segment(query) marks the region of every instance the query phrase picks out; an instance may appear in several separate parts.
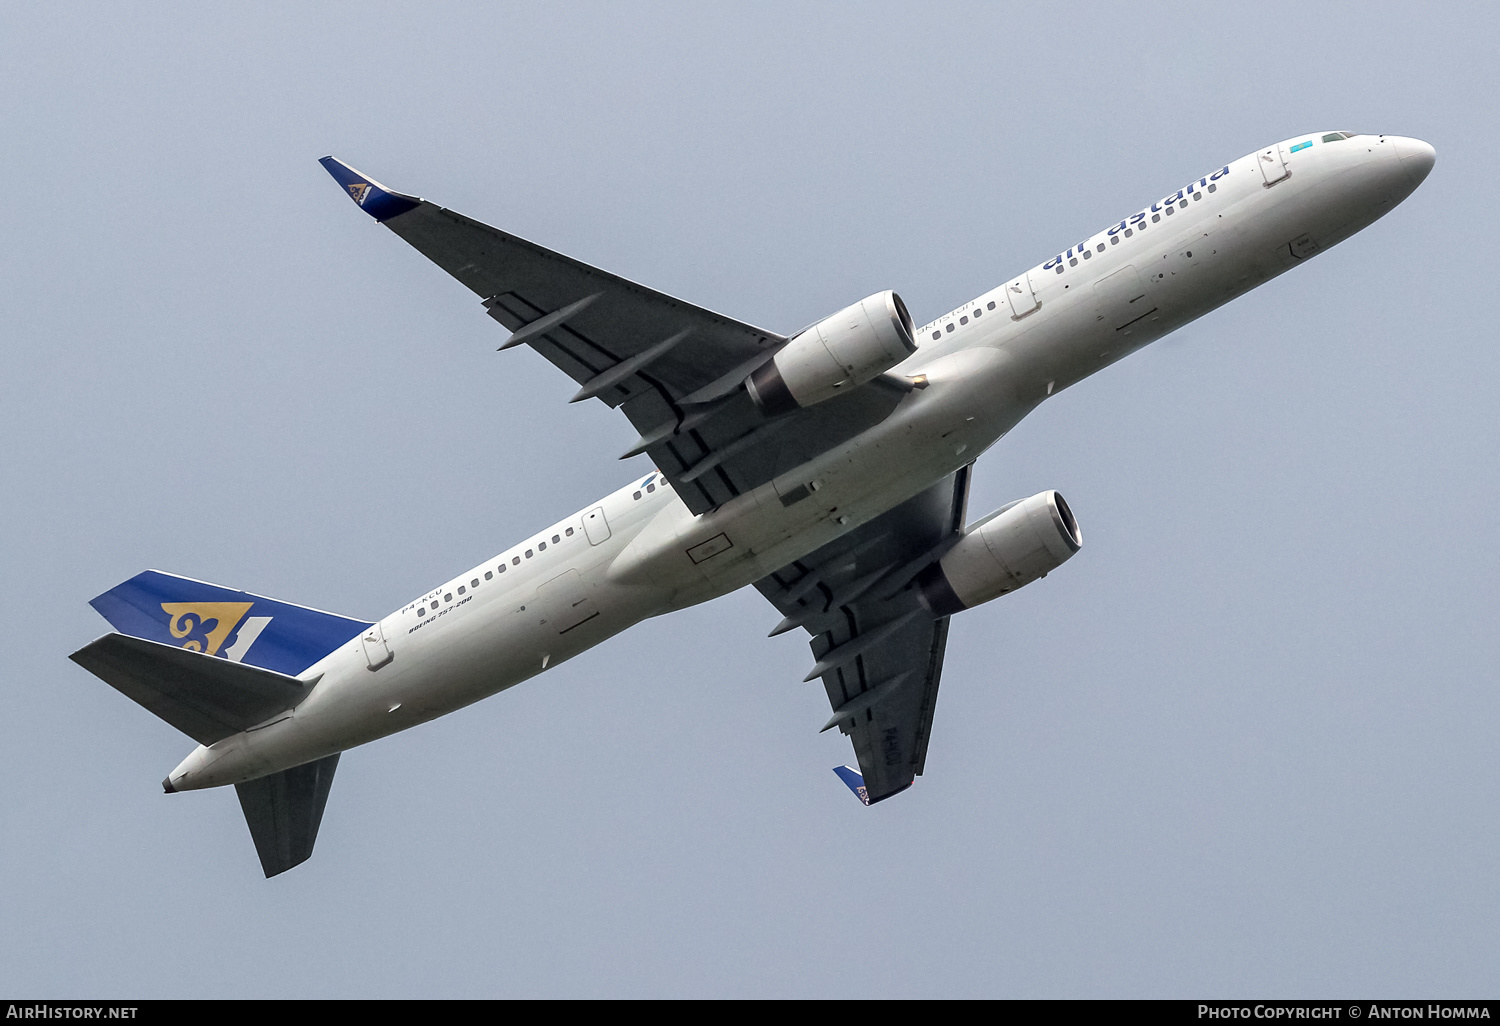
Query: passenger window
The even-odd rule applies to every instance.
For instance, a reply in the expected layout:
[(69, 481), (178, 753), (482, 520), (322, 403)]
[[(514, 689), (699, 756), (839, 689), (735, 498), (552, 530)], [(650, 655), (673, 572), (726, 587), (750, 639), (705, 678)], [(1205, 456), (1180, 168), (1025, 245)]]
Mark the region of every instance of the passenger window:
[(1154, 223), (1159, 223), (1161, 219), (1161, 214), (1153, 214), (1151, 220)]
[(1060, 274), (1064, 273), (1064, 268), (1060, 263), (1056, 268), (1055, 273)]
[(460, 595), (466, 594), (466, 588), (463, 586), (459, 586), (456, 592)]
[(1178, 207), (1180, 209), (1186, 209), (1188, 205), (1188, 200), (1184, 199), (1179, 202)]
[[(647, 485), (646, 490), (647, 493), (653, 493), (656, 489), (655, 483)], [(554, 541), (556, 541), (556, 537), (554, 535)]]
[(499, 573), (504, 573), (506, 570), (506, 564), (502, 563), (503, 564), (498, 565), (496, 572)]
[(1111, 245), (1117, 245), (1119, 242), (1119, 236), (1117, 235), (1111, 237), (1110, 242)]
[(955, 329), (955, 325), (951, 322), (946, 325), (946, 331), (952, 333)]
[(994, 311), (996, 307), (995, 301), (991, 301), (986, 304), (986, 310)]
[(554, 534), (551, 539), (554, 544), (559, 543), (560, 539), (558, 535)]
[(447, 593), (444, 597), (444, 602), (451, 602), (453, 598), (453, 593)]
[(1105, 249), (1105, 244), (1101, 243), (1097, 245), (1097, 252), (1102, 253)]
[(493, 571), (486, 571), (485, 576), (486, 581), (493, 579)]
[(547, 542), (543, 541), (538, 544), (538, 551), (545, 551), (547, 547)]
[(1210, 193), (1216, 192), (1217, 188), (1216, 183), (1210, 183), (1206, 190)]
[(426, 611), (425, 607), (420, 607), (417, 612), (418, 617), (422, 617), (425, 616)]
[(961, 325), (965, 325), (970, 321), (967, 315), (961, 317), (959, 322)]
[(941, 331), (933, 331), (932, 336), (933, 340), (937, 340), (941, 338)]
[(524, 554), (527, 559), (532, 558), (533, 554), (533, 549), (527, 549)]
[(983, 312), (981, 308), (977, 307), (973, 310), (973, 315), (976, 319), (981, 316), (982, 312)]
[(1165, 208), (1164, 213), (1169, 216), (1173, 215), (1175, 212), (1175, 206), (1170, 205)]
[(512, 561), (512, 565), (516, 565), (518, 566), (521, 562), (521, 557), (517, 556), (518, 557), (513, 557)]
[(1068, 264), (1071, 267), (1076, 267), (1078, 263), (1078, 257), (1074, 257), (1069, 259)]
[(572, 536), (574, 533), (574, 528), (568, 527), (565, 532), (565, 536)]
[(1086, 260), (1091, 259), (1093, 254), (1092, 250), (1085, 250), (1082, 254), (1082, 258)]
[(1133, 229), (1127, 228), (1124, 233), (1125, 237), (1131, 237), (1133, 234)]
[(480, 582), (478, 578), (471, 579), (471, 587), (477, 588)]
[(636, 490), (633, 494), (633, 499), (638, 500), (642, 498), (642, 493), (640, 490)]

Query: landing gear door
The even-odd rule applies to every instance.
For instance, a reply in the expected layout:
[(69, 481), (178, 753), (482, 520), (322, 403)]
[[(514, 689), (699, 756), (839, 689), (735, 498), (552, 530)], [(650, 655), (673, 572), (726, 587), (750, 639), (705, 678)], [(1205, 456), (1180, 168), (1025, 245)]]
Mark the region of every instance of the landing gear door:
[(576, 569), (571, 569), (539, 587), (537, 593), (537, 604), (542, 615), (541, 623), (546, 624), (560, 634), (565, 634), (599, 615), (599, 611), (591, 596), (589, 588)]
[(1033, 289), (1029, 272), (1008, 284), (1005, 290), (1012, 311), (1013, 319), (1018, 320), (1036, 310), (1040, 304)]
[(362, 638), (362, 644), (367, 660), (367, 666), (369, 670), (376, 671), (392, 661), (393, 655), (384, 637), (381, 624), (377, 622), (367, 629)]
[(1095, 283), (1094, 294), (1098, 319), (1107, 323), (1118, 336), (1127, 336), (1138, 332), (1158, 310), (1149, 290), (1133, 265), (1127, 265)]
[(611, 532), (604, 513), (603, 506), (589, 510), (584, 516), (583, 520), (585, 532), (591, 545), (598, 545), (610, 538)]
[(1267, 186), (1275, 184), (1285, 178), (1289, 174), (1286, 162), (1286, 156), (1279, 144), (1263, 150), (1257, 155), (1257, 162), (1261, 170)]

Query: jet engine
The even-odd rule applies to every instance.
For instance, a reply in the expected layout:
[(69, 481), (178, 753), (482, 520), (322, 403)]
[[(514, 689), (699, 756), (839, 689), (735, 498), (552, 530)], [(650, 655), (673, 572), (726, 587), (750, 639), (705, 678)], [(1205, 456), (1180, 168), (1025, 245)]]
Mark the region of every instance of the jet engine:
[(912, 319), (899, 295), (887, 290), (856, 303), (801, 332), (745, 380), (747, 391), (760, 409), (770, 416), (819, 403), (867, 382), (916, 351)]
[(1058, 492), (1049, 490), (1010, 504), (967, 528), (958, 542), (946, 555), (917, 575), (915, 583), (921, 603), (934, 615), (945, 616), (973, 607), (1031, 583), (1067, 561), (1081, 546), (1081, 533), (1069, 507)]

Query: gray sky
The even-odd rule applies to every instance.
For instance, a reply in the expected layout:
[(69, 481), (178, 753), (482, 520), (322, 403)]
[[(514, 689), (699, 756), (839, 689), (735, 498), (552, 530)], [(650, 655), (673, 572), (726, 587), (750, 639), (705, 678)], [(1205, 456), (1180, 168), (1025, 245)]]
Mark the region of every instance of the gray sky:
[[(0, 248), (0, 433), (4, 739), (0, 756), (0, 992), (42, 996), (906, 996), (1491, 995), (1500, 990), (1495, 589), (1497, 582), (1496, 111), (1498, 17), (1492, 5), (958, 5), (116, 6), (0, 5), (0, 178), (8, 198)], [(901, 798), (865, 810), (828, 770), (852, 757), (828, 716), (801, 634), (765, 639), (778, 616), (753, 590), (646, 624), (508, 693), (344, 756), (312, 861), (266, 882), (231, 790), (163, 796), (158, 783), (193, 744), (65, 659), (106, 628), (86, 600), (148, 566), (372, 618), (649, 468), (614, 461), (634, 432), (602, 404), (565, 405), (575, 386), (531, 351), (495, 353), (502, 334), (467, 291), (356, 210), (315, 162), (330, 152), (386, 182), (637, 280), (770, 329), (789, 332), (879, 288), (897, 288), (922, 322), (1190, 179), (1273, 140), (1325, 128), (1415, 135), (1437, 146), (1437, 169), (1412, 199), (1357, 237), (1049, 402), (979, 462), (971, 514), (1056, 486), (1080, 516), (1086, 548), (1048, 580), (954, 620), (927, 774)]]

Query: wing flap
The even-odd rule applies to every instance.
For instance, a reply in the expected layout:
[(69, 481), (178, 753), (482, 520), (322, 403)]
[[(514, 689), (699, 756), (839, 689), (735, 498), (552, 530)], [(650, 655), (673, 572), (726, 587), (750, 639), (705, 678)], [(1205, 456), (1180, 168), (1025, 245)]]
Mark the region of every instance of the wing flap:
[[(823, 680), (831, 702), (856, 709), (854, 716), (840, 717), (836, 725), (850, 737), (872, 804), (909, 787), (923, 764), (947, 631), (947, 618), (926, 618), (911, 619), (845, 666), (828, 673)], [(884, 685), (890, 685), (877, 695), (869, 694)]]

